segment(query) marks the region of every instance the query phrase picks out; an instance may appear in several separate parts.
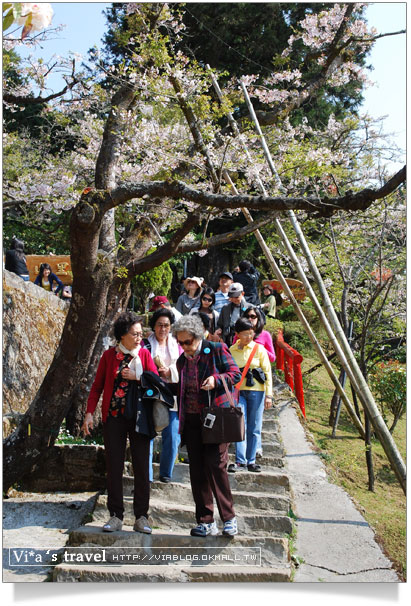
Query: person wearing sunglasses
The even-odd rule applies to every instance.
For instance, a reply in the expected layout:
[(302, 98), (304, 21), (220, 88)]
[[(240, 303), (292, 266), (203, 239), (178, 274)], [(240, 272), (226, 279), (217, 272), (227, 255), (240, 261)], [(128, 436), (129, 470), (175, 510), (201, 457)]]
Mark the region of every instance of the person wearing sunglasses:
[(206, 287), (200, 296), (200, 307), (197, 309), (190, 310), (190, 314), (195, 314), (193, 313), (200, 312), (205, 313), (208, 317), (210, 321), (209, 327), (208, 329), (210, 334), (214, 335), (215, 331), (217, 328), (217, 323), (219, 315), (217, 311), (216, 312), (214, 308), (215, 300), (215, 295), (214, 290), (210, 287)]
[(127, 437), (129, 438), (134, 476), (134, 487), (133, 508), (136, 519), (133, 530), (147, 534), (152, 532), (148, 519), (150, 486), (149, 477), (149, 460), (150, 436), (136, 431), (136, 418), (128, 418), (125, 414), (127, 394), (132, 382), (139, 381), (144, 370), (159, 374), (149, 351), (141, 347), (141, 343), (143, 335), (142, 326), (137, 315), (133, 312), (128, 311), (120, 314), (113, 325), (114, 335), (117, 345), (106, 350), (101, 357), (93, 384), (88, 399), (86, 412), (82, 427), (84, 436), (89, 435), (93, 427), (93, 414), (103, 392), (102, 407), (102, 415), (107, 474), (107, 506), (111, 517), (103, 527), (104, 532), (121, 531), (123, 523), (124, 506), (123, 495), (123, 474)]
[(211, 342), (204, 339), (204, 327), (199, 317), (194, 315), (186, 315), (173, 325), (172, 332), (185, 352), (177, 359), (177, 368), (179, 375), (179, 383), (175, 387), (178, 399), (179, 413), (179, 430), (181, 437), (181, 443), (186, 445), (189, 459), (190, 479), (195, 507), (197, 525), (191, 531), (192, 536), (204, 537), (218, 534), (218, 530), (214, 517), (214, 497), (223, 525), (223, 535), (230, 536), (237, 534), (237, 524), (227, 470), (228, 456), (228, 444), (203, 444), (201, 436), (201, 412), (203, 408), (212, 404), (223, 407), (231, 406), (221, 377), (224, 376), (229, 390), (233, 393), (235, 384), (240, 380), (241, 374), (228, 349), (224, 343)]
[(203, 278), (194, 276), (192, 277), (188, 277), (184, 280), (184, 284), (185, 292), (179, 296), (176, 305), (176, 309), (183, 315), (189, 314), (192, 309), (197, 309), (200, 305), (200, 296), (203, 290), (202, 286), (204, 281)]
[[(169, 309), (160, 307), (150, 319), (150, 326), (153, 332), (149, 335), (147, 339), (143, 339), (142, 345), (148, 349), (157, 367), (160, 377), (167, 383), (178, 382), (178, 374), (176, 366), (176, 362), (183, 350), (177, 343), (176, 339), (170, 334), (171, 327), (174, 322), (174, 313)], [(169, 409), (169, 424), (161, 432), (162, 440), (160, 460), (159, 476), (160, 482), (169, 483), (172, 479), (172, 475), (180, 441), (178, 429), (177, 398), (172, 409)], [(153, 441), (150, 443), (150, 481), (153, 480), (152, 462), (153, 446)]]

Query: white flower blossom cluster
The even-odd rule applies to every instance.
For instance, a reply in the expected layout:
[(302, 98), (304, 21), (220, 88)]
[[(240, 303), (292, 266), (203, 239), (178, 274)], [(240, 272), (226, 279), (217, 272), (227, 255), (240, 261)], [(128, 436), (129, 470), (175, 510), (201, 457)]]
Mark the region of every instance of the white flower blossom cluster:
[(21, 3), (21, 16), (17, 20), (17, 25), (25, 25), (27, 19), (31, 14), (31, 31), (41, 31), (50, 25), (54, 14), (50, 3)]

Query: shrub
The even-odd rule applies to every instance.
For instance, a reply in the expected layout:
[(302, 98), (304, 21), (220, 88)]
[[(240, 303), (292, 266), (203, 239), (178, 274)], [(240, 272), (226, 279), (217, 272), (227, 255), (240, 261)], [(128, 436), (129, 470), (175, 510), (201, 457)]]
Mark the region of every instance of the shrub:
[(280, 320), (269, 318), (267, 318), (266, 323), (264, 329), (268, 331), (273, 337), (273, 339), (276, 337), (279, 332), (284, 330), (284, 324)]
[(405, 367), (395, 360), (390, 360), (387, 362), (382, 362), (377, 365), (374, 372), (371, 376), (371, 382), (373, 389), (380, 404), (384, 415), (388, 409), (392, 414), (394, 419), (389, 430), (392, 434), (398, 421), (406, 411), (406, 371)]
[(289, 320), (295, 319), (296, 317), (295, 311), (293, 305), (289, 305), (285, 307), (278, 308), (276, 313), (278, 320), (282, 321), (283, 322)]
[(149, 296), (153, 291), (155, 295), (160, 295), (167, 296), (170, 289), (173, 276), (172, 271), (168, 262), (163, 263), (163, 264), (135, 277), (132, 281), (133, 292), (137, 300), (137, 306), (140, 311), (144, 312)]
[(293, 321), (285, 323), (284, 334), (284, 341), (300, 353), (304, 351), (310, 350), (312, 346), (311, 342), (302, 325), (299, 321)]

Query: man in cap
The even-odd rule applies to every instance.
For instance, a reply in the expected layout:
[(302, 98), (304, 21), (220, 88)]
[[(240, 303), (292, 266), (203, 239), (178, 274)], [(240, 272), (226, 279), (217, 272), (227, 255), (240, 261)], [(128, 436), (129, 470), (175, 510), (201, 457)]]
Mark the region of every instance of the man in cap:
[(222, 272), (219, 277), (219, 287), (215, 294), (215, 299), (214, 308), (219, 314), (223, 306), (229, 303), (228, 295), (228, 291), (230, 286), (233, 282), (233, 275), (229, 272)]
[(153, 300), (149, 312), (154, 312), (161, 308), (165, 308), (170, 310), (173, 313), (175, 321), (179, 320), (183, 316), (176, 308), (171, 306), (170, 302), (168, 301), (167, 297), (163, 296), (156, 296)]
[(234, 337), (234, 326), (238, 318), (242, 316), (247, 309), (254, 306), (252, 304), (247, 302), (244, 297), (243, 287), (241, 283), (233, 282), (229, 287), (228, 292), (229, 302), (221, 310), (217, 324), (218, 328), (214, 333), (221, 336), (225, 343), (230, 347)]

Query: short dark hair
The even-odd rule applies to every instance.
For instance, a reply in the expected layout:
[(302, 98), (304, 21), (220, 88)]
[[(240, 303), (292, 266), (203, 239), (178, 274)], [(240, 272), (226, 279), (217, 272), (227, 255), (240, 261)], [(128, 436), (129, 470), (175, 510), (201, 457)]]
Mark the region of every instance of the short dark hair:
[(155, 311), (150, 319), (149, 324), (152, 330), (154, 331), (154, 328), (157, 321), (160, 317), (166, 317), (170, 320), (170, 324), (174, 324), (175, 318), (173, 312), (169, 309), (161, 308)]
[(250, 269), (251, 265), (251, 263), (250, 262), (246, 260), (242, 260), (239, 264), (239, 268), (241, 272), (246, 272)]
[(201, 319), (201, 320), (204, 326), (204, 329), (208, 331), (209, 331), (210, 327), (210, 319), (208, 315), (206, 313), (197, 311), (190, 315), (197, 316)]
[(256, 331), (255, 330), (250, 320), (247, 319), (243, 317), (240, 317), (236, 322), (234, 326), (235, 333), (239, 333), (243, 331), (250, 330), (250, 329), (254, 331)]
[(215, 294), (214, 290), (210, 287), (206, 287), (203, 291), (200, 296), (200, 305), (201, 307), (201, 302), (205, 294), (212, 298), (212, 302), (210, 306), (210, 309), (214, 306), (215, 302)]
[(256, 337), (260, 335), (264, 327), (265, 323), (265, 318), (263, 314), (259, 308), (255, 307), (251, 307), (246, 309), (242, 317), (246, 319), (248, 319), (248, 315), (251, 311), (256, 313), (257, 317), (257, 323), (254, 329)]
[(10, 245), (11, 250), (15, 250), (16, 252), (16, 258), (21, 259), (25, 260), (24, 249), (24, 242), (15, 237), (13, 237), (13, 238)]
[(137, 323), (142, 323), (138, 315), (131, 311), (127, 311), (121, 313), (118, 317), (114, 323), (113, 328), (114, 335), (117, 342), (121, 341), (121, 337), (128, 333), (131, 327), (132, 326)]

